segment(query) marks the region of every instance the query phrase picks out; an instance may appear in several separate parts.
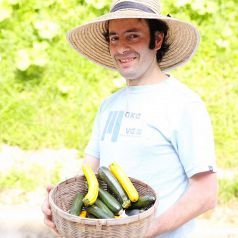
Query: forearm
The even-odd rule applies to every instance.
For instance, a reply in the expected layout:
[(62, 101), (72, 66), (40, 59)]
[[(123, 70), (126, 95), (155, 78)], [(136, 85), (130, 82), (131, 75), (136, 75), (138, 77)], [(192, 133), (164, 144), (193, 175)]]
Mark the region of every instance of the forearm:
[(211, 209), (215, 207), (216, 203), (216, 192), (217, 188), (216, 181), (216, 175), (214, 174), (202, 173), (204, 174), (199, 174), (194, 176), (190, 181), (189, 187), (186, 193), (182, 196), (178, 202), (171, 207), (163, 214), (156, 219), (152, 228), (153, 231), (151, 231), (154, 235), (158, 235), (170, 231), (174, 230), (184, 224), (190, 220)]
[[(85, 163), (89, 165), (95, 173), (96, 173), (99, 167), (100, 161), (99, 159), (89, 155), (86, 155), (82, 162), (82, 164), (86, 164)], [(79, 174), (83, 174), (81, 167), (79, 173)]]

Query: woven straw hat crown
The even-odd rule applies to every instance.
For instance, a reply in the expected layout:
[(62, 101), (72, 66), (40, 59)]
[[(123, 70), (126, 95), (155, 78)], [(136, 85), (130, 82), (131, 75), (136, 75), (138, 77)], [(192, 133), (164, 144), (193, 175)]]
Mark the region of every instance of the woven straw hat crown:
[(191, 24), (169, 16), (165, 16), (161, 15), (161, 6), (159, 0), (113, 0), (109, 13), (99, 17), (87, 23), (77, 27), (68, 32), (67, 38), (73, 48), (77, 50), (82, 55), (92, 61), (105, 67), (112, 69), (116, 69), (113, 60), (110, 55), (108, 43), (103, 34), (107, 31), (108, 21), (115, 19), (137, 18), (146, 19), (157, 19), (166, 23), (169, 28), (166, 39), (169, 49), (158, 64), (162, 71), (168, 71), (177, 67), (185, 63), (194, 55), (199, 43), (199, 34), (196, 28)]

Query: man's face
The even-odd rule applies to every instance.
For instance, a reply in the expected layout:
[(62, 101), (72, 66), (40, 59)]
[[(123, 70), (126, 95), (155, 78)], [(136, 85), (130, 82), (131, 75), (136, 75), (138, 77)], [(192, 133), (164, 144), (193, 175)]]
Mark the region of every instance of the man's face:
[(158, 67), (156, 60), (156, 49), (149, 49), (150, 36), (149, 27), (144, 19), (117, 19), (109, 21), (109, 45), (110, 53), (119, 72), (124, 78), (131, 80), (138, 80), (144, 77), (149, 76), (150, 72), (152, 72), (154, 67)]

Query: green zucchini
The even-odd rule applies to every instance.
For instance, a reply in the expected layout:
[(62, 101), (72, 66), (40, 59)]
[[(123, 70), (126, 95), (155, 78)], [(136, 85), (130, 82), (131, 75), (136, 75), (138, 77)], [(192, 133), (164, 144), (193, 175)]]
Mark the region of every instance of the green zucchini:
[(97, 218), (88, 212), (87, 213), (86, 218), (94, 219), (98, 219)]
[(118, 181), (113, 175), (107, 167), (103, 166), (101, 166), (98, 171), (98, 174), (101, 179), (108, 185), (109, 189), (110, 190), (114, 193), (122, 205), (123, 208), (128, 208), (131, 204), (131, 202), (127, 195)]
[(141, 209), (141, 208), (143, 209), (147, 208), (147, 207), (152, 205), (155, 201), (156, 200), (155, 196), (151, 195), (144, 195), (140, 196), (137, 202), (132, 203), (130, 208), (134, 208)]
[(114, 217), (113, 213), (112, 215), (110, 215), (107, 213), (105, 211), (94, 204), (95, 205), (90, 206), (86, 208), (87, 212), (91, 214), (97, 218), (102, 219), (114, 218)]
[(82, 208), (83, 202), (82, 203), (83, 197), (84, 196), (80, 193), (77, 193), (74, 198), (70, 209), (69, 212), (70, 214), (78, 216), (80, 213)]
[(103, 210), (110, 216), (114, 217), (114, 215), (110, 209), (108, 208), (106, 204), (102, 202), (98, 197), (96, 201), (95, 200), (95, 205)]
[(116, 198), (107, 191), (102, 189), (103, 188), (99, 188), (99, 197), (102, 202), (115, 214), (120, 214), (121, 210), (122, 212), (122, 207), (120, 203), (116, 200)]

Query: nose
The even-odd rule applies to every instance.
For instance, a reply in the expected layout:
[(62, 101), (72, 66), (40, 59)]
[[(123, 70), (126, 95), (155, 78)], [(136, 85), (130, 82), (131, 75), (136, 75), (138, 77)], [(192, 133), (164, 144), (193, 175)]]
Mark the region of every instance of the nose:
[(130, 50), (130, 49), (129, 45), (128, 45), (126, 40), (124, 39), (119, 39), (117, 43), (116, 48), (117, 53), (122, 54), (123, 54), (128, 51)]

